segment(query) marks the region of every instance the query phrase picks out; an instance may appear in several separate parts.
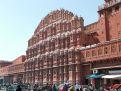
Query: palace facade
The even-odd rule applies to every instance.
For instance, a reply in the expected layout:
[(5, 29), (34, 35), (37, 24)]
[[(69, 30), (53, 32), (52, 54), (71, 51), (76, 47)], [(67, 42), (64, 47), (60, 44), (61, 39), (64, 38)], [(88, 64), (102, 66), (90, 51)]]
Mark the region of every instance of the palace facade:
[(27, 54), (27, 60), (25, 64), (25, 82), (28, 83), (36, 83), (45, 84), (50, 83), (48, 84), (58, 83), (62, 83), (68, 81), (73, 82), (80, 81), (80, 69), (81, 71), (80, 65), (81, 61), (80, 60), (80, 47), (84, 46), (85, 41), (84, 38), (86, 37), (83, 30), (84, 28), (83, 22), (83, 18), (82, 17), (74, 16), (74, 14), (68, 11), (66, 11), (62, 9), (63, 10), (60, 10), (54, 11), (49, 14), (41, 21), (39, 25), (35, 31), (34, 35), (29, 39), (28, 44), (28, 48), (26, 52)]
[[(105, 3), (98, 8), (99, 20), (91, 24), (85, 26), (84, 23), (84, 19), (81, 17), (79, 17), (74, 14), (73, 13), (63, 9), (58, 10), (51, 12), (41, 20), (34, 33), (30, 39), (28, 41), (28, 47), (26, 51), (26, 57), (22, 56), (23, 59), (19, 62), (19, 58), (12, 62), (7, 64), (9, 66), (2, 67), (0, 62), (1, 69), (0, 67), (0, 77), (10, 77), (12, 78), (11, 82), (18, 80), (24, 82), (22, 83), (37, 84), (43, 85), (48, 84), (55, 84), (68, 83), (66, 82), (73, 84), (77, 83), (82, 84), (86, 84), (90, 83), (94, 84), (99, 81), (101, 82), (101, 80), (96, 78), (103, 78), (103, 83), (106, 84), (110, 83), (108, 79), (114, 77), (116, 77), (121, 78), (121, 22), (121, 0), (105, 0)], [(89, 80), (92, 76), (93, 80)], [(7, 78), (5, 79), (9, 79), (11, 78)]]
[(57, 10), (50, 13), (46, 16), (44, 18), (39, 24), (36, 29), (33, 35), (28, 41), (28, 48), (26, 52), (27, 59), (25, 63), (25, 74), (24, 79), (25, 83), (31, 83), (36, 84), (34, 83), (45, 84), (58, 84), (67, 82), (72, 83), (78, 83), (82, 84), (86, 83), (86, 76), (90, 74), (94, 71), (99, 72), (106, 74), (111, 70), (116, 69), (120, 69), (121, 65), (121, 11), (121, 0), (105, 0), (105, 4), (100, 6), (99, 7), (98, 12), (99, 16), (99, 20), (96, 22), (86, 26), (84, 26), (84, 19), (73, 14), (73, 13), (63, 9)]

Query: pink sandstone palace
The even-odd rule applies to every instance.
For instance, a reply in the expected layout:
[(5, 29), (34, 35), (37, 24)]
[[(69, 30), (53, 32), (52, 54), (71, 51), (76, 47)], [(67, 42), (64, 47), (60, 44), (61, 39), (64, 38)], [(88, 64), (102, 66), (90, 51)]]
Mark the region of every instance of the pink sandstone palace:
[[(20, 68), (15, 73), (11, 72), (15, 70), (18, 64), (14, 63), (7, 65), (9, 66), (2, 67), (0, 68), (0, 72), (1, 77), (4, 76), (8, 76), (15, 77), (11, 79), (13, 79), (17, 77), (16, 73), (17, 74), (21, 73), (20, 77), (23, 83), (38, 84), (44, 85), (45, 84), (59, 84), (69, 82), (67, 83), (73, 84), (77, 83), (82, 84), (86, 84), (90, 83), (94, 84), (99, 81), (105, 83), (105, 84), (109, 83), (109, 80), (105, 78), (107, 77), (105, 76), (111, 75), (110, 76), (115, 74), (116, 75), (121, 77), (121, 24), (121, 0), (105, 0), (105, 3), (99, 7), (98, 11), (99, 17), (98, 21), (86, 26), (84, 26), (84, 19), (73, 14), (73, 13), (63, 9), (57, 10), (50, 13), (41, 20), (34, 33), (30, 39), (28, 41), (28, 47), (26, 51), (26, 59), (20, 63), (24, 66)], [(11, 71), (8, 71), (7, 67), (11, 67), (12, 64), (16, 67), (12, 69), (11, 70)], [(103, 73), (104, 75), (103, 80), (100, 78)], [(96, 76), (92, 79), (89, 78), (94, 75)], [(18, 71), (22, 69), (24, 70), (20, 71)]]

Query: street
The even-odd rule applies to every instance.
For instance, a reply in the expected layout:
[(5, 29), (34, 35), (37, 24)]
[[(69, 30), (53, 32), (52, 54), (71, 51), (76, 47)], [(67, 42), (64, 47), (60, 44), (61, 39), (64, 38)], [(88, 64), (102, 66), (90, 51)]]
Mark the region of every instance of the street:
[(0, 91), (5, 91), (7, 90), (3, 89), (1, 90)]

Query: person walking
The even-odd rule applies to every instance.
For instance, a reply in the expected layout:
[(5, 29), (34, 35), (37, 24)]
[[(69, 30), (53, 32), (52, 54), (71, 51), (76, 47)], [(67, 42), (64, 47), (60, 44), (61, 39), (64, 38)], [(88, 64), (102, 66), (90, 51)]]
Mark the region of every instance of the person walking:
[(66, 84), (65, 84), (63, 88), (63, 91), (68, 91), (69, 86)]
[(94, 88), (91, 83), (89, 86), (89, 91), (94, 91)]
[(83, 91), (82, 87), (80, 87), (80, 91)]
[(16, 91), (22, 91), (22, 90), (20, 86), (21, 85), (18, 85)]
[(52, 91), (57, 91), (57, 88), (55, 84), (54, 84), (52, 88)]

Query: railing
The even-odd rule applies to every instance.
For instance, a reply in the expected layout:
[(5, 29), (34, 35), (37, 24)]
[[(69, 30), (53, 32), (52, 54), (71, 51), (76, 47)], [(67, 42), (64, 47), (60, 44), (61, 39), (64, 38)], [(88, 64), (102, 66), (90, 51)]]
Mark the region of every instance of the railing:
[(107, 8), (116, 4), (121, 3), (121, 0), (114, 0), (114, 1), (110, 3), (106, 3), (102, 5), (101, 4), (98, 8), (99, 11), (103, 9)]
[(89, 62), (102, 60), (114, 58), (119, 57), (121, 57), (121, 41), (116, 41), (114, 42), (110, 42), (106, 44), (100, 44), (92, 48), (91, 47), (83, 50), (81, 50), (82, 60), (84, 62)]

